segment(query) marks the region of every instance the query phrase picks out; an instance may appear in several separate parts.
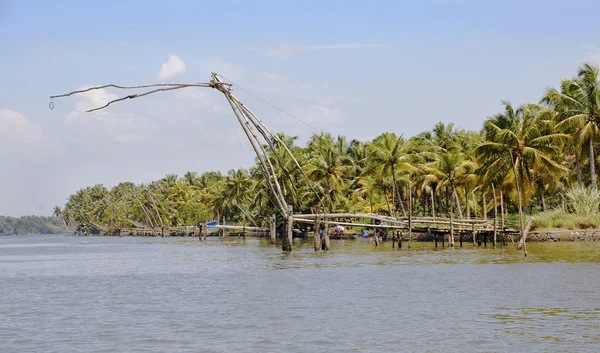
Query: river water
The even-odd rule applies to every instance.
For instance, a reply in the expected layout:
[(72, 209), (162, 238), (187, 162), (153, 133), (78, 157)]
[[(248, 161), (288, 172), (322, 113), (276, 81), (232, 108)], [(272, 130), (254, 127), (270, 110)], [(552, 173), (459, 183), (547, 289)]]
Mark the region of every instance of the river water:
[(412, 249), (392, 249), (389, 243), (377, 249), (367, 241), (332, 241), (332, 252), (315, 254), (310, 243), (294, 241), (294, 252), (287, 255), (261, 239), (214, 238), (201, 242), (194, 238), (164, 238), (41, 236), (0, 237), (0, 352), (404, 352), (600, 352), (600, 243), (564, 243), (528, 244), (529, 257), (525, 258), (512, 246), (496, 249), (474, 249), (466, 243), (464, 249), (435, 249), (432, 243), (415, 243)]

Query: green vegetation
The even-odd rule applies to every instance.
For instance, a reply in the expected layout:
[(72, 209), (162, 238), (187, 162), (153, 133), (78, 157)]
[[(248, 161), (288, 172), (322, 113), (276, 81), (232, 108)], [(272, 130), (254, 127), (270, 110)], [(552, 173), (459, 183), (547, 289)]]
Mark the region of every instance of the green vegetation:
[(64, 232), (63, 223), (60, 218), (54, 217), (28, 216), (24, 216), (19, 218), (0, 216), (0, 235), (12, 235), (35, 234), (54, 234)]
[[(599, 145), (600, 112), (599, 69), (595, 64), (584, 64), (579, 68), (575, 77), (561, 82), (560, 89), (548, 89), (537, 104), (526, 104), (516, 107), (504, 100), (503, 111), (484, 120), (482, 131), (466, 131), (441, 122), (428, 131), (408, 139), (388, 131), (370, 141), (347, 140), (343, 135), (335, 137), (327, 133), (314, 134), (305, 147), (296, 146), (294, 137), (278, 135), (303, 168), (298, 169), (284, 147), (273, 141), (276, 150), (267, 152), (267, 157), (272, 161), (287, 203), (293, 205), (295, 212), (312, 212), (316, 206), (323, 206), (328, 211), (369, 212), (405, 216), (409, 192), (415, 201), (414, 211), (416, 215), (448, 215), (451, 211), (457, 218), (482, 217), (484, 208), (491, 217), (495, 198), (498, 205), (502, 203), (507, 213), (506, 224), (518, 224), (520, 213), (537, 214), (535, 228), (576, 228), (597, 226), (598, 198), (595, 170)], [(200, 175), (190, 171), (180, 178), (172, 174), (148, 184), (121, 183), (109, 189), (101, 185), (85, 188), (70, 196), (64, 208), (56, 208), (55, 215), (61, 216), (66, 225), (105, 231), (122, 227), (142, 226), (153, 227), (176, 225), (190, 225), (216, 218), (240, 223), (266, 225), (271, 214), (277, 213), (263, 173), (256, 166), (249, 169), (230, 170), (226, 176), (213, 171)], [(310, 186), (306, 183), (303, 173), (309, 178)]]
[(570, 230), (579, 229), (597, 228), (600, 227), (600, 218), (597, 214), (595, 215), (581, 216), (573, 213), (565, 212), (559, 209), (556, 209), (551, 211), (543, 212), (536, 214), (533, 229), (540, 231), (547, 231), (559, 229), (566, 229)]
[(566, 193), (568, 210), (574, 214), (581, 216), (590, 216), (597, 215), (600, 209), (600, 191), (587, 188), (576, 187), (571, 189)]

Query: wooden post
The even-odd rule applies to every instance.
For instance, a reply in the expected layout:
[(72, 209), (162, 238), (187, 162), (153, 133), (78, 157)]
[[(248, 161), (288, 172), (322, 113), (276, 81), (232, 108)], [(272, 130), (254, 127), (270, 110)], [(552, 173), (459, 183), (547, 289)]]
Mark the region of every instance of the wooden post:
[(390, 230), (392, 237), (392, 247), (394, 250), (395, 246), (395, 243), (397, 231)]
[(493, 184), (492, 184), (494, 204), (494, 212), (493, 231), (493, 245), (494, 249), (496, 247), (497, 237), (497, 205), (495, 189)]
[(276, 216), (274, 213), (271, 218), (270, 229), (270, 242), (272, 245), (276, 244)]
[(445, 236), (443, 232), (442, 235), (442, 240), (441, 238), (442, 242), (442, 248), (446, 247), (445, 246)]
[(460, 230), (459, 233), (459, 240), (460, 248), (464, 247), (463, 246), (463, 234)]
[(286, 228), (283, 237), (283, 241), (282, 250), (286, 252), (290, 252), (292, 251), (292, 247), (293, 225), (293, 207), (292, 205), (288, 205), (288, 212), (286, 222)]
[(321, 208), (317, 207), (316, 212), (315, 220), (314, 233), (314, 250), (317, 251), (321, 249), (321, 238), (320, 234), (321, 230), (321, 217), (319, 213)]
[(473, 222), (471, 225), (472, 236), (473, 244), (474, 248), (476, 245), (476, 238), (475, 225)]
[(523, 232), (523, 235), (520, 240), (517, 246), (517, 250), (519, 250), (523, 247), (524, 255), (526, 258), (527, 256), (526, 243), (526, 239), (528, 232), (529, 232), (534, 220), (534, 217), (531, 217), (528, 222)]
[(402, 233), (398, 231), (397, 230), (398, 240), (398, 248), (401, 249), (402, 249)]
[(329, 227), (329, 222), (326, 220), (324, 220), (323, 240), (322, 243), (322, 250), (328, 251), (330, 250), (330, 246)]
[(412, 191), (411, 184), (409, 181), (408, 186), (409, 205), (408, 216), (408, 227), (409, 225), (408, 234), (409, 240), (408, 244), (408, 248), (411, 248), (412, 242), (412, 213), (413, 209), (412, 200)]
[(434, 236), (435, 248), (439, 247), (438, 246), (438, 240), (437, 233), (434, 233)]

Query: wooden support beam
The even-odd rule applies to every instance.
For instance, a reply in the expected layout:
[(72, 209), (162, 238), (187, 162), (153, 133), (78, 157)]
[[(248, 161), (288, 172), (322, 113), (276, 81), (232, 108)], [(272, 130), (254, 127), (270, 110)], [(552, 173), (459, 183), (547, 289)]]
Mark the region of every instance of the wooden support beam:
[(292, 205), (288, 205), (287, 213), (288, 215), (286, 218), (286, 228), (283, 237), (283, 241), (282, 250), (286, 252), (291, 252), (292, 250), (293, 223), (294, 222), (293, 213), (293, 209)]
[(270, 228), (270, 242), (272, 245), (276, 244), (276, 216), (274, 213), (271, 217)]
[(317, 251), (321, 249), (321, 235), (320, 237), (321, 229), (321, 219), (320, 215), (317, 214), (315, 217), (314, 234), (314, 250)]
[(326, 219), (324, 222), (323, 238), (322, 245), (322, 250), (327, 251), (331, 250), (330, 249), (330, 245), (329, 228), (329, 223)]

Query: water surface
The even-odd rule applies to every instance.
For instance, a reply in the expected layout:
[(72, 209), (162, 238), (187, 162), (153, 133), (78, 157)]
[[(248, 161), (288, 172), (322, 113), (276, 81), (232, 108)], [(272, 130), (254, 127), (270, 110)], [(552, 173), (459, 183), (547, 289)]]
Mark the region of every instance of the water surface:
[(388, 352), (519, 352), (600, 352), (600, 243), (530, 243), (528, 258), (511, 246), (494, 249), (475, 249), (465, 242), (465, 249), (435, 249), (431, 243), (413, 243), (413, 249), (392, 249), (390, 242), (377, 249), (367, 241), (332, 241), (332, 252), (315, 254), (310, 243), (295, 241), (293, 253), (287, 255), (260, 239), (210, 239), (202, 243), (194, 238), (168, 238), (28, 236), (24, 237), (0, 237), (0, 352)]

